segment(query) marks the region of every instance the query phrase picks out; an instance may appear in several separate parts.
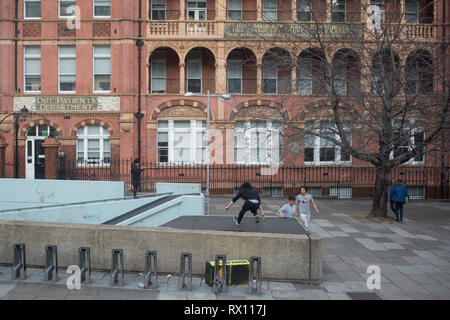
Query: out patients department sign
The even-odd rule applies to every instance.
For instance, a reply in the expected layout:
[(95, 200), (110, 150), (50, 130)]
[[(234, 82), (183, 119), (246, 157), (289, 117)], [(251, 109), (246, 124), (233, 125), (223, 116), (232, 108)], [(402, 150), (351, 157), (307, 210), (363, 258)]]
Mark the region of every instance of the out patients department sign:
[(14, 110), (18, 111), (25, 106), (32, 111), (120, 111), (120, 97), (89, 96), (35, 96), (33, 97), (14, 97)]

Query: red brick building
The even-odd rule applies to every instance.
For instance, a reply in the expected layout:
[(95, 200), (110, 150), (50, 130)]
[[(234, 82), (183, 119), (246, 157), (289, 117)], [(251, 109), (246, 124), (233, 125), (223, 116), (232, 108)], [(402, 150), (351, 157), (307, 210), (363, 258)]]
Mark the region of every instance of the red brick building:
[[(364, 10), (353, 0), (330, 1), (286, 0), (130, 0), (126, 1), (112, 0), (6, 0), (0, 5), (0, 120), (24, 107), (32, 112), (25, 120), (17, 116), (18, 128), (16, 141), (13, 115), (0, 124), (0, 175), (13, 178), (16, 165), (19, 177), (42, 178), (45, 174), (45, 152), (41, 145), (48, 136), (56, 137), (66, 162), (81, 167), (93, 164), (109, 167), (117, 160), (139, 157), (145, 162), (197, 165), (205, 163), (206, 105), (207, 97), (185, 97), (186, 93), (219, 95), (230, 93), (233, 99), (211, 98), (211, 134), (223, 142), (212, 154), (216, 163), (227, 165), (267, 165), (277, 154), (283, 154), (280, 162), (285, 165), (360, 167), (368, 164), (344, 155), (337, 149), (324, 150), (320, 140), (305, 144), (304, 139), (290, 140), (286, 134), (279, 148), (268, 143), (290, 121), (305, 126), (313, 117), (302, 117), (307, 105), (321, 99), (322, 92), (315, 80), (319, 75), (283, 65), (279, 60), (296, 58), (309, 62), (314, 70), (314, 41), (309, 38), (292, 40), (282, 34), (273, 36), (273, 42), (261, 38), (262, 33), (274, 33), (280, 24), (308, 24), (315, 19), (338, 34), (345, 24), (353, 24), (364, 29), (366, 18)], [(444, 6), (445, 1), (411, 0), (371, 0), (372, 4), (379, 5), (386, 16), (407, 25), (407, 35), (419, 40), (440, 39), (450, 14), (450, 5)], [(335, 39), (335, 51), (330, 60), (352, 49), (354, 60), (345, 65), (349, 76), (343, 80), (348, 84), (363, 79), (356, 67), (361, 57), (351, 39), (341, 32)], [(441, 166), (442, 161), (429, 158), (414, 164), (421, 166)], [(440, 43), (436, 40), (433, 50), (427, 51), (437, 64), (441, 59), (437, 54)], [(399, 60), (405, 63), (411, 52), (399, 52)], [(448, 167), (449, 157), (447, 153), (444, 160)]]

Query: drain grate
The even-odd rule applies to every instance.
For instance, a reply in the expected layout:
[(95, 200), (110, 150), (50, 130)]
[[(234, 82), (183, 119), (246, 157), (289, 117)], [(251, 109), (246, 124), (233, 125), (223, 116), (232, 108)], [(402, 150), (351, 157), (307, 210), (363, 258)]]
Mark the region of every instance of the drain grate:
[(354, 300), (382, 300), (382, 299), (377, 293), (369, 292), (347, 292), (347, 293), (353, 301)]

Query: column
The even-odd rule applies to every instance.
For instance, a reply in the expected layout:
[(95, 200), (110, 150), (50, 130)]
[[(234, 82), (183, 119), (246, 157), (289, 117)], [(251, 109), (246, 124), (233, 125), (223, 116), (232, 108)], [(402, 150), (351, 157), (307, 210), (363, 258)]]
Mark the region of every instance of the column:
[(59, 141), (55, 138), (47, 138), (42, 145), (45, 151), (45, 179), (58, 179), (59, 172), (58, 153)]
[(257, 64), (257, 94), (260, 95), (262, 94), (262, 60), (261, 62)]
[(180, 63), (179, 65), (180, 69), (180, 80), (179, 78), (180, 84), (180, 95), (184, 95), (186, 92), (186, 80), (185, 69), (185, 65), (184, 63)]
[(224, 43), (222, 42), (223, 43), (219, 43), (218, 47), (216, 60), (215, 81), (215, 92), (218, 94), (223, 94), (227, 92), (226, 67), (226, 59), (225, 54)]
[(332, 22), (332, 0), (326, 0), (326, 22)]
[(180, 20), (186, 20), (186, 0), (179, 0), (180, 2)]
[(262, 1), (264, 0), (256, 0), (257, 19), (257, 21), (262, 21)]
[[(400, 21), (403, 26), (406, 22), (406, 16), (405, 1), (400, 1)], [(435, 2), (437, 2), (436, 0)]]
[(297, 94), (297, 70), (296, 65), (294, 62), (294, 67), (292, 68), (291, 75), (291, 94)]
[(5, 178), (5, 150), (8, 145), (3, 137), (0, 137), (0, 178)]
[(297, 21), (297, 0), (291, 0), (291, 11), (292, 19), (293, 21)]

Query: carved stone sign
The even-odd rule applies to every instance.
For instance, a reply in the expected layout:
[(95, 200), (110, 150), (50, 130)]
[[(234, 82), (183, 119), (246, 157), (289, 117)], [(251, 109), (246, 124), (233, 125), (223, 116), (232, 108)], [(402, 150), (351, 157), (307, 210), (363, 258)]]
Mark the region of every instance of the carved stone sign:
[(204, 112), (201, 109), (189, 106), (171, 106), (173, 107), (166, 108), (161, 111), (159, 115), (159, 119), (164, 118), (170, 119), (177, 118), (191, 118), (198, 117), (202, 118), (206, 116)]
[(244, 108), (239, 110), (236, 116), (236, 120), (241, 120), (249, 118), (250, 119), (279, 119), (279, 120), (283, 119), (283, 118), (280, 112), (275, 108), (264, 106), (252, 106), (250, 107)]
[(358, 24), (319, 24), (319, 25), (307, 23), (258, 23), (247, 22), (243, 23), (225, 23), (225, 38), (240, 39), (265, 39), (269, 38), (284, 39), (295, 41), (314, 40), (320, 35), (321, 39), (330, 41), (339, 40), (349, 40), (362, 39), (363, 35), (363, 26)]
[(14, 110), (19, 111), (24, 106), (33, 111), (108, 111), (120, 111), (120, 97), (90, 96), (34, 96), (30, 97), (14, 97)]

